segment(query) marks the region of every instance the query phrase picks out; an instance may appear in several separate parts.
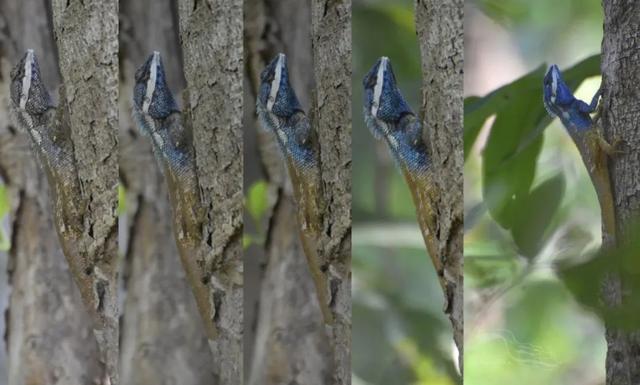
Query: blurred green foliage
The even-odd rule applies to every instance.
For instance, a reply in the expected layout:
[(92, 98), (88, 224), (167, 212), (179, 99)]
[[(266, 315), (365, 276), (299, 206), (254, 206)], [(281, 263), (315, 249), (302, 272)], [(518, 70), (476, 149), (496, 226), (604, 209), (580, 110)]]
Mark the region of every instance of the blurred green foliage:
[[(494, 90), (484, 97), (468, 96), (465, 100), (465, 339), (465, 384), (477, 385), (540, 384), (567, 385), (603, 382), (605, 346), (602, 321), (591, 310), (596, 310), (598, 283), (607, 270), (599, 265), (600, 213), (595, 193), (575, 146), (559, 122), (548, 117), (542, 104), (542, 81), (549, 59), (560, 65), (566, 81), (580, 99), (589, 100), (599, 85), (599, 51), (602, 32), (602, 14), (600, 2), (596, 0), (539, 1), (517, 0), (474, 0), (467, 3), (484, 13), (466, 12), (468, 25), (481, 25), (487, 21), (475, 23), (475, 18), (488, 17), (500, 26), (494, 32), (510, 34), (505, 44), (512, 44), (512, 57), (530, 72), (523, 75), (513, 74), (514, 81)], [(495, 34), (473, 39), (475, 52), (490, 50)], [(466, 62), (465, 75), (472, 79), (481, 79), (489, 75)], [(497, 62), (484, 67), (485, 71), (500, 66)]]
[[(494, 117), (482, 156), (482, 180), (483, 202), (487, 207), (492, 218), (504, 229), (510, 230), (519, 254), (529, 258), (535, 257), (543, 246), (547, 228), (563, 197), (565, 181), (561, 174), (557, 174), (534, 187), (533, 183), (537, 161), (543, 142), (542, 132), (551, 121), (541, 101), (541, 85), (547, 66), (543, 65), (536, 70), (482, 98), (468, 98), (465, 102), (464, 135), (466, 158), (481, 129), (489, 117)], [(586, 78), (599, 74), (599, 56), (594, 56), (585, 60), (562, 74), (570, 88), (574, 88)], [(523, 208), (531, 215), (523, 215)]]
[(442, 292), (421, 238), (411, 194), (384, 144), (375, 140), (363, 121), (363, 78), (380, 56), (390, 57), (399, 86), (410, 105), (417, 111), (421, 82), (420, 57), (415, 31), (413, 0), (353, 0), (353, 29), (352, 171), (353, 190), (352, 207), (353, 229), (352, 257), (353, 285), (353, 328), (352, 359), (353, 383), (357, 385), (420, 384), (450, 385), (462, 383), (454, 365), (452, 332), (448, 319), (444, 316)]
[(362, 244), (357, 240), (362, 238), (357, 226), (354, 226), (353, 268), (354, 276), (353, 303), (353, 324), (352, 363), (355, 376), (369, 384), (455, 384), (456, 376), (451, 357), (452, 342), (450, 333), (442, 332), (450, 327), (447, 320), (441, 316), (443, 300), (436, 276), (422, 249), (418, 248), (385, 247)]
[(0, 251), (5, 251), (9, 250), (10, 246), (10, 240), (4, 229), (2, 225), (4, 218), (8, 215), (10, 207), (9, 204), (9, 198), (6, 187), (5, 185), (0, 184)]
[(268, 186), (265, 180), (260, 180), (255, 182), (249, 187), (245, 203), (246, 210), (247, 210), (257, 227), (260, 227), (260, 222), (266, 212), (268, 207), (267, 196), (267, 190)]
[(118, 207), (117, 212), (118, 216), (124, 215), (126, 212), (126, 189), (122, 184), (118, 184)]
[(251, 218), (256, 230), (256, 233), (250, 233), (245, 231), (243, 235), (243, 248), (245, 249), (254, 244), (260, 244), (263, 242), (265, 234), (264, 235), (263, 225), (264, 217), (268, 208), (268, 185), (266, 181), (262, 180), (258, 180), (251, 185), (247, 191), (245, 201), (245, 208)]
[(575, 61), (575, 57), (583, 56), (587, 52), (595, 52), (599, 51), (602, 34), (601, 26), (603, 17), (600, 1), (596, 0), (538, 0), (534, 1), (526, 0), (467, 0), (468, 4), (475, 6), (496, 22), (507, 28), (509, 33), (517, 42), (518, 54), (528, 62), (538, 63), (547, 56), (557, 58), (556, 63), (565, 65)]
[[(630, 293), (640, 293), (640, 237), (630, 237), (627, 242), (614, 249), (600, 250), (593, 258), (583, 261), (562, 261), (558, 264), (557, 269), (560, 277), (567, 288), (578, 302), (585, 308), (597, 313), (608, 325), (630, 330), (638, 330), (640, 326), (640, 298), (632, 296), (625, 296), (622, 307), (612, 308), (604, 304), (601, 299), (603, 288), (594, 282), (606, 282), (614, 274), (622, 276), (625, 284), (625, 288)], [(640, 234), (640, 226), (636, 225), (626, 230), (630, 234)]]

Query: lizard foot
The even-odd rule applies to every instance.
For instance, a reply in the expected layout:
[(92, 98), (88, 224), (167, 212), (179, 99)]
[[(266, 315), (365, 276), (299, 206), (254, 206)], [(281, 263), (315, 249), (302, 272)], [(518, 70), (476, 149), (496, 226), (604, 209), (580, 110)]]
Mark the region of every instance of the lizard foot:
[(624, 149), (623, 149), (625, 142), (624, 140), (618, 137), (614, 137), (611, 142), (607, 142), (605, 138), (601, 134), (598, 137), (598, 145), (607, 155), (611, 157), (615, 157), (616, 155), (620, 155), (625, 153)]
[(610, 157), (614, 157), (617, 155), (623, 154), (624, 150), (622, 149), (624, 142), (622, 139), (616, 137), (610, 142), (605, 139), (602, 132), (599, 129), (591, 131), (588, 135), (589, 137), (589, 142), (592, 143), (592, 149), (596, 151), (599, 150), (603, 152)]

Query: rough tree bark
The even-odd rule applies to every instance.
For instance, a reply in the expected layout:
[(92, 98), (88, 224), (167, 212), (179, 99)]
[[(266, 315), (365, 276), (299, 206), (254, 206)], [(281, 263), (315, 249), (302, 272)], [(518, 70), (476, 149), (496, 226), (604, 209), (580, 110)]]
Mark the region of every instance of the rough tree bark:
[(67, 259), (86, 306), (94, 321), (94, 330), (108, 377), (106, 384), (118, 385), (118, 342), (119, 338), (117, 288), (117, 199), (118, 172), (117, 157), (118, 143), (117, 136), (118, 114), (118, 5), (116, 0), (103, 1), (99, 0), (76, 1), (54, 0), (52, 6), (54, 34), (58, 49), (60, 68), (65, 90), (61, 96), (68, 109), (68, 120), (78, 179), (82, 188), (80, 196), (74, 198), (77, 207), (83, 207), (83, 231), (77, 244), (78, 254), (72, 255), (66, 250)]
[(62, 383), (72, 385), (96, 384), (105, 376), (98, 363), (99, 356), (97, 344), (92, 332), (93, 323), (83, 306), (79, 291), (71, 278), (53, 223), (53, 213), (47, 181), (32, 152), (26, 134), (18, 131), (9, 120), (9, 72), (27, 49), (34, 49), (39, 56), (43, 78), (52, 89), (59, 83), (49, 10), (44, 0), (25, 0), (12, 2), (0, 2), (0, 23), (3, 27), (0, 33), (0, 177), (7, 186), (11, 205), (10, 218), (11, 248), (9, 252), (9, 275), (11, 290), (10, 303), (5, 315), (7, 322), (5, 336), (8, 352), (8, 385), (40, 384), (45, 385)]
[(442, 260), (446, 282), (444, 311), (449, 318), (453, 328), (453, 335), (459, 354), (458, 360), (461, 373), (463, 369), (463, 332), (464, 328), (463, 305), (463, 182), (462, 174), (463, 162), (463, 0), (451, 0), (444, 2), (437, 0), (416, 0), (416, 25), (422, 60), (422, 103), (421, 112), (426, 143), (430, 144), (434, 176), (439, 198), (432, 206), (438, 209), (438, 231), (436, 235), (438, 259)]
[(350, 354), (351, 340), (351, 71), (351, 0), (312, 0), (312, 39), (315, 81), (314, 109), (312, 115), (312, 125), (319, 137), (321, 162), (321, 175), (323, 191), (323, 200), (328, 203), (324, 212), (322, 236), (318, 245), (318, 254), (324, 267), (328, 269), (329, 287), (331, 291), (331, 301), (330, 306), (335, 320), (328, 330), (332, 345), (334, 360), (333, 384), (349, 384), (351, 376)]
[(120, 178), (126, 190), (126, 212), (120, 226), (126, 222), (126, 237), (120, 237), (125, 256), (124, 283), (126, 290), (126, 301), (123, 310), (121, 356), (121, 381), (122, 385), (171, 384), (194, 385), (210, 385), (215, 383), (211, 365), (212, 359), (205, 332), (192, 294), (181, 266), (173, 234), (170, 208), (166, 185), (152, 153), (149, 139), (140, 136), (132, 120), (132, 93), (135, 71), (153, 50), (161, 51), (168, 79), (173, 89), (182, 89), (184, 85), (180, 63), (176, 13), (171, 0), (121, 1), (120, 61), (121, 65), (120, 100)]
[[(265, 254), (264, 269), (258, 303), (258, 311), (253, 349), (253, 354), (247, 362), (250, 366), (247, 375), (249, 384), (262, 385), (289, 383), (316, 385), (332, 383), (332, 365), (331, 352), (314, 286), (300, 242), (292, 189), (275, 139), (270, 132), (259, 129), (254, 108), (245, 112), (247, 142), (257, 137), (257, 150), (268, 183), (268, 229), (264, 247)], [(260, 73), (267, 63), (279, 52), (287, 53), (291, 81), (304, 108), (308, 109), (313, 81), (310, 29), (311, 22), (310, 3), (296, 0), (247, 0), (245, 4), (245, 48), (247, 82), (250, 86), (251, 98), (244, 105), (254, 107)], [(259, 256), (250, 254), (246, 265), (261, 263)], [(249, 159), (254, 148), (245, 147), (245, 158)]]
[[(610, 169), (613, 182), (617, 227), (617, 234), (621, 234), (618, 244), (624, 243), (626, 238), (638, 236), (625, 231), (632, 222), (637, 220), (640, 213), (640, 154), (637, 150), (640, 146), (640, 110), (637, 105), (640, 98), (640, 73), (638, 63), (640, 56), (640, 2), (629, 0), (604, 0), (604, 36), (602, 44), (602, 61), (601, 65), (604, 87), (602, 125), (607, 138), (618, 138), (623, 140), (623, 153), (616, 156)], [(607, 324), (606, 337), (608, 349), (606, 361), (606, 385), (628, 385), (640, 383), (640, 325), (634, 330), (623, 330)], [(614, 276), (606, 281), (603, 290), (605, 302), (612, 307), (624, 306), (625, 302), (638, 297), (640, 293), (634, 292), (626, 285), (623, 276)]]
[(213, 313), (208, 315), (215, 325), (217, 335), (209, 341), (213, 355), (214, 371), (220, 378), (220, 384), (241, 384), (242, 370), (243, 302), (242, 221), (243, 196), (242, 191), (242, 72), (243, 68), (242, 47), (242, 0), (206, 0), (179, 0), (179, 25), (187, 90), (184, 107), (186, 124), (192, 126), (197, 176), (207, 220), (203, 225), (203, 253), (204, 269), (208, 273), (209, 301)]

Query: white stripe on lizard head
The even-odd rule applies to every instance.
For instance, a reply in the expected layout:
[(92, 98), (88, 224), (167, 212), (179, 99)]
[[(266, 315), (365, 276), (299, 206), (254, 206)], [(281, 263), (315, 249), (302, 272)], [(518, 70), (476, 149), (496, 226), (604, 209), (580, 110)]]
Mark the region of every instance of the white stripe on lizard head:
[(281, 53), (278, 57), (278, 60), (276, 64), (275, 72), (274, 77), (271, 83), (270, 92), (267, 102), (267, 109), (270, 113), (275, 103), (278, 92), (279, 91), (282, 74), (282, 70), (284, 65), (285, 59), (285, 55)]
[(24, 110), (25, 109), (29, 94), (32, 78), (32, 69), (34, 58), (34, 52), (31, 48), (27, 51), (27, 55), (24, 66), (24, 75), (22, 79), (22, 92), (20, 100), (20, 109)]
[(554, 103), (556, 102), (557, 91), (558, 85), (558, 71), (554, 69), (553, 68), (551, 72), (552, 78), (552, 85), (551, 102)]
[(371, 112), (372, 116), (377, 117), (377, 112), (380, 104), (380, 100), (383, 87), (384, 79), (384, 75), (387, 70), (387, 64), (389, 59), (386, 57), (382, 57), (378, 68), (375, 86), (374, 87), (374, 94), (371, 108)]
[(143, 113), (148, 113), (150, 105), (156, 86), (157, 75), (157, 71), (160, 61), (160, 55), (158, 51), (154, 51), (152, 61), (150, 65), (150, 75), (146, 85), (146, 92), (145, 97), (143, 101), (143, 108), (142, 106)]

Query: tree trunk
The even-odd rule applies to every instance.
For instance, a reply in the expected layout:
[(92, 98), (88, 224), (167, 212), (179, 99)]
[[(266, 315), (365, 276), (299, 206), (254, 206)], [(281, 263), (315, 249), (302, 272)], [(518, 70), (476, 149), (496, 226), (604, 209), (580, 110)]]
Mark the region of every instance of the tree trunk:
[[(637, 236), (626, 231), (638, 217), (640, 210), (640, 157), (635, 149), (640, 148), (640, 111), (637, 107), (640, 94), (640, 73), (638, 69), (638, 52), (640, 52), (640, 3), (630, 0), (620, 1), (604, 0), (604, 36), (602, 46), (602, 67), (604, 91), (602, 123), (606, 138), (622, 139), (624, 153), (616, 156), (610, 169), (613, 182), (617, 233), (621, 235), (617, 245), (625, 243), (628, 238)], [(640, 383), (640, 326), (636, 326), (635, 330), (623, 330), (607, 324), (606, 337), (608, 349), (606, 361), (606, 385), (628, 385)], [(624, 274), (607, 278), (603, 288), (605, 303), (613, 308), (623, 306), (626, 301), (632, 301), (640, 295), (625, 283)]]
[[(8, 385), (51, 384), (87, 385), (97, 383), (104, 375), (98, 364), (98, 348), (92, 332), (93, 323), (84, 308), (79, 293), (72, 279), (54, 228), (51, 200), (45, 176), (38, 164), (25, 133), (18, 132), (8, 119), (8, 88), (9, 71), (18, 61), (26, 49), (34, 49), (40, 57), (42, 74), (48, 85), (53, 86), (59, 82), (49, 14), (45, 0), (25, 0), (18, 2), (0, 2), (0, 23), (4, 26), (0, 41), (0, 175), (8, 190), (11, 207), (10, 222), (11, 247), (9, 251), (10, 303), (6, 313), (5, 336), (8, 354)], [(5, 378), (0, 378), (0, 383), (6, 385)]]
[(322, 237), (319, 241), (318, 254), (323, 265), (329, 269), (328, 276), (331, 299), (330, 307), (334, 316), (334, 322), (329, 331), (334, 357), (334, 367), (333, 384), (350, 384), (351, 374), (351, 213), (351, 30), (351, 0), (312, 0), (312, 37), (314, 61), (315, 87), (314, 109), (312, 115), (312, 124), (319, 137), (321, 161), (321, 174), (324, 202), (329, 202), (324, 213)]
[[(254, 108), (245, 112), (245, 131), (247, 135), (245, 150), (245, 159), (253, 159), (253, 151), (257, 152), (263, 169), (268, 183), (269, 216), (264, 222), (268, 227), (264, 248), (264, 271), (259, 294), (257, 319), (246, 323), (256, 325), (255, 338), (246, 344), (252, 345), (253, 353), (247, 362), (251, 369), (247, 376), (249, 384), (263, 385), (290, 383), (316, 385), (332, 383), (333, 365), (330, 349), (315, 289), (300, 242), (296, 211), (291, 184), (286, 174), (285, 167), (274, 137), (269, 132), (259, 129)], [(291, 80), (302, 105), (308, 109), (313, 81), (310, 32), (311, 10), (308, 3), (295, 0), (247, 0), (245, 4), (246, 83), (250, 85), (251, 99), (246, 102), (245, 106), (254, 106), (260, 73), (268, 61), (280, 52), (287, 53)], [(256, 252), (258, 247), (250, 247), (246, 265), (258, 265), (261, 259)], [(257, 267), (251, 266), (246, 271), (256, 271)], [(254, 303), (251, 299), (248, 306), (252, 307)]]
[(443, 265), (446, 283), (445, 296), (445, 312), (449, 318), (453, 328), (453, 335), (459, 354), (459, 369), (463, 371), (463, 332), (464, 328), (463, 303), (463, 141), (463, 0), (452, 0), (444, 2), (436, 0), (416, 0), (416, 25), (422, 60), (422, 97), (421, 118), (423, 122), (425, 142), (430, 144), (431, 157), (436, 186), (440, 199), (431, 206), (438, 208), (438, 222), (439, 232), (435, 234), (439, 259)]
[(207, 250), (205, 260), (207, 272), (211, 272), (209, 300), (215, 313), (209, 315), (217, 328), (217, 336), (209, 342), (213, 355), (214, 371), (220, 378), (220, 384), (241, 384), (242, 372), (243, 302), (242, 221), (242, 177), (243, 173), (242, 156), (242, 71), (243, 67), (242, 48), (242, 0), (237, 0), (179, 0), (179, 20), (184, 66), (188, 95), (185, 99), (186, 122), (193, 129), (197, 178), (202, 197), (207, 220), (203, 225), (203, 249)]
[(163, 53), (164, 66), (172, 89), (182, 89), (184, 85), (180, 63), (176, 17), (171, 0), (121, 1), (120, 61), (121, 65), (120, 100), (120, 175), (126, 191), (126, 211), (121, 222), (126, 237), (120, 237), (126, 260), (124, 279), (127, 294), (123, 313), (121, 355), (121, 384), (126, 385), (169, 384), (206, 385), (215, 384), (211, 364), (212, 360), (203, 326), (192, 294), (181, 266), (173, 234), (170, 208), (166, 186), (147, 139), (139, 135), (131, 118), (134, 77), (135, 70), (154, 49)]
[(75, 206), (84, 209), (82, 216), (83, 231), (75, 246), (79, 252), (73, 254), (66, 250), (66, 256), (87, 307), (94, 320), (94, 330), (108, 377), (105, 384), (118, 385), (119, 326), (118, 321), (117, 280), (118, 259), (117, 250), (117, 220), (116, 215), (118, 200), (117, 190), (118, 180), (117, 150), (118, 100), (118, 5), (116, 0), (94, 0), (78, 1), (54, 0), (52, 9), (54, 32), (59, 54), (60, 70), (65, 88), (61, 96), (61, 108), (66, 109), (64, 113), (74, 150), (75, 165), (81, 188), (80, 196), (63, 198), (75, 200)]

